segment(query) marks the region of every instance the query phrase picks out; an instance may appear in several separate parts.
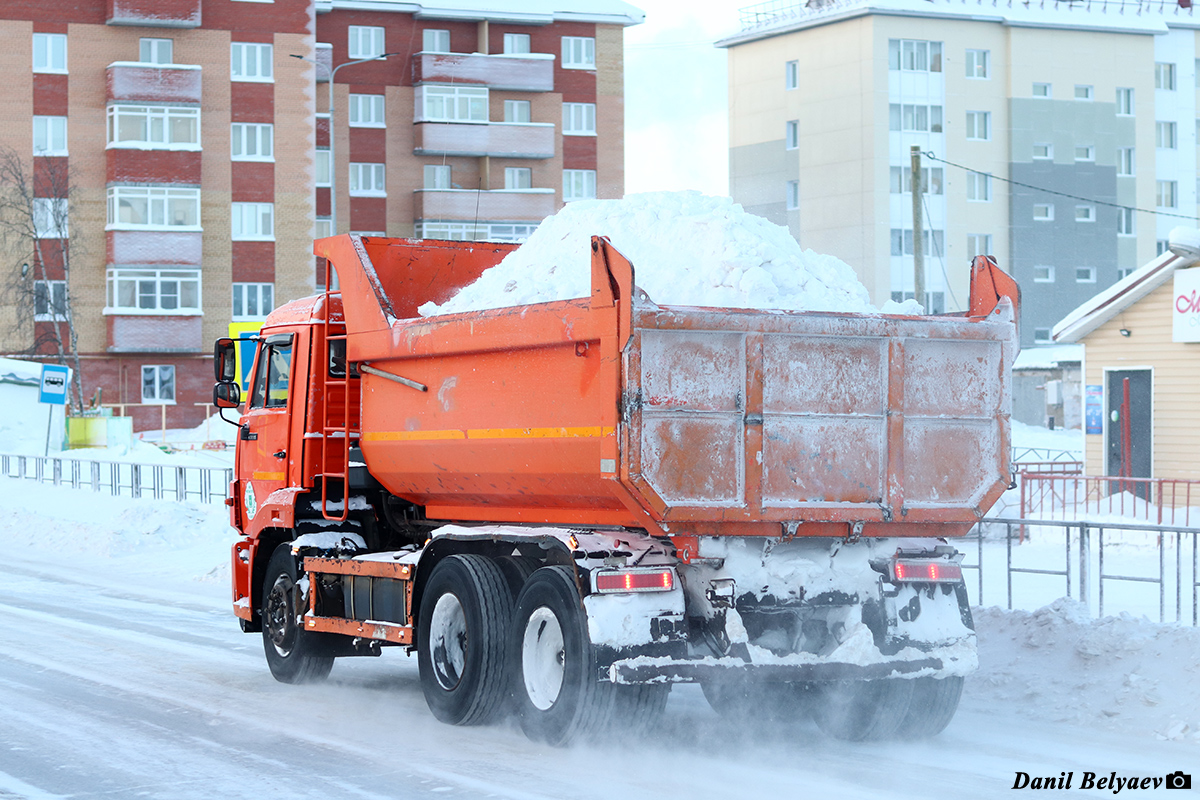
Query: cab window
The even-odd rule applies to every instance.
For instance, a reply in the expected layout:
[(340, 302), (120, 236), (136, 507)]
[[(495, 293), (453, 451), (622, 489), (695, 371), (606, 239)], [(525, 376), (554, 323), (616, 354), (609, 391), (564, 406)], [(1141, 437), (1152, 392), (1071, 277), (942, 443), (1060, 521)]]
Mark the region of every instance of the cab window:
[(287, 342), (266, 343), (260, 348), (258, 362), (255, 373), (255, 379), (250, 401), (250, 408), (283, 408), (287, 406), (290, 380), (292, 349), (290, 338)]

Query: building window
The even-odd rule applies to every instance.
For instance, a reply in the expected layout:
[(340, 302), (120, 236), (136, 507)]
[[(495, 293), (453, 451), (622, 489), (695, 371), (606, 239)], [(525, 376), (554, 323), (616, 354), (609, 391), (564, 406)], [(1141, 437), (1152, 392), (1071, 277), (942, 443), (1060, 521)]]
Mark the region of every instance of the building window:
[(448, 165), (425, 165), (423, 169), (423, 189), (446, 190), (453, 188), (451, 181), (451, 167)]
[(563, 135), (596, 135), (595, 104), (589, 103), (563, 103)]
[(381, 197), (386, 196), (385, 179), (385, 163), (366, 163), (352, 162), (349, 166), (349, 192), (351, 196), (370, 196)]
[(232, 81), (255, 82), (273, 82), (273, 48), (272, 44), (232, 42), (231, 47), (231, 77)]
[(1076, 283), (1096, 283), (1096, 267), (1076, 267)]
[(595, 40), (591, 37), (579, 37), (563, 36), (562, 41), (562, 64), (563, 68), (586, 69), (595, 69)]
[(1135, 176), (1135, 148), (1131, 147), (1117, 149), (1117, 167), (1116, 174), (1119, 176)]
[(1036, 98), (1050, 98), (1052, 95), (1052, 88), (1050, 83), (1036, 82), (1032, 84), (1032, 96)]
[[(912, 173), (910, 167), (891, 167), (889, 171), (890, 192), (894, 194), (907, 194), (912, 192)], [(940, 195), (944, 192), (942, 168), (922, 168), (921, 172), (922, 192), (926, 194)]]
[(157, 38), (140, 38), (139, 43), (139, 59), (140, 63), (161, 64), (173, 64), (173, 40)]
[(521, 33), (505, 33), (503, 36), (503, 50), (504, 54), (527, 54), (531, 52), (531, 43), (529, 34)]
[(1168, 251), (1169, 247), (1169, 241), (1160, 239), (1161, 240), (1156, 240), (1156, 256), (1160, 256), (1164, 253)]
[(33, 58), (32, 71), (36, 73), (67, 73), (67, 38), (66, 34), (33, 33)]
[(1075, 222), (1095, 223), (1096, 219), (1096, 207), (1092, 205), (1075, 205)]
[(452, 86), (436, 85), (425, 85), (418, 88), (417, 103), (420, 110), (420, 121), (471, 122), (488, 122), (488, 89), (484, 87), (457, 85)]
[(531, 120), (531, 103), (527, 100), (504, 100), (504, 121), (508, 123), (529, 123)]
[(200, 271), (193, 269), (135, 269), (111, 268), (107, 270), (106, 291), (106, 313), (161, 313), (165, 312), (186, 313), (199, 312), (201, 307), (201, 285)]
[(967, 237), (967, 255), (972, 258), (979, 255), (992, 255), (992, 236), (989, 234), (969, 234)]
[(1034, 266), (1034, 282), (1051, 283), (1055, 281), (1055, 270), (1054, 266), (1044, 265)]
[(990, 140), (990, 112), (980, 111), (968, 111), (966, 114), (966, 138), (969, 140), (982, 141), (986, 141)]
[(44, 281), (40, 280), (34, 282), (34, 314), (35, 321), (66, 321), (66, 282), (61, 280), (55, 281)]
[(798, 88), (798, 61), (795, 60), (786, 62), (785, 67), (785, 90), (791, 90)]
[(941, 133), (943, 129), (943, 107), (939, 105), (931, 106), (903, 104), (890, 104), (889, 109), (889, 129), (895, 131), (907, 131)]
[[(446, 29), (425, 29), (423, 32), (423, 41), (422, 48), (423, 52), (436, 53), (447, 53), (451, 52), (450, 43), (450, 31)], [(376, 55), (383, 53), (382, 46)]]
[(35, 197), (32, 201), (32, 219), (35, 236), (40, 239), (60, 239), (68, 237), (69, 201), (65, 198), (39, 198)]
[[(912, 229), (891, 229), (891, 256), (897, 256), (914, 255), (914, 239)], [(939, 229), (931, 232), (927, 230), (922, 231), (923, 254), (938, 256), (944, 251), (944, 231)]]
[(1074, 147), (1075, 161), (1080, 162), (1094, 162), (1095, 158), (1095, 150), (1093, 145), (1078, 145)]
[(141, 402), (157, 404), (175, 404), (175, 367), (171, 365), (142, 365), (141, 370), (142, 381)]
[(1176, 88), (1176, 65), (1173, 63), (1167, 63), (1159, 62), (1155, 64), (1155, 89), (1174, 91)]
[(315, 152), (315, 187), (331, 187), (331, 171), (330, 150), (326, 147), (322, 148), (317, 148)]
[(370, 127), (381, 128), (386, 126), (385, 115), (385, 95), (363, 94), (349, 94), (349, 126), (354, 127)]
[(232, 224), (231, 239), (235, 241), (274, 241), (274, 229), (273, 225), (274, 211), (273, 203), (241, 202), (233, 202), (231, 206)]
[(1134, 88), (1116, 88), (1116, 114), (1123, 116), (1130, 116), (1134, 115)]
[(128, 186), (114, 186), (107, 189), (107, 208), (106, 229), (133, 230), (141, 229), (158, 230), (183, 229), (200, 231), (200, 190), (196, 188), (167, 188)]
[(786, 206), (787, 210), (798, 210), (800, 201), (799, 180), (793, 180), (786, 183)]
[(990, 51), (986, 50), (967, 49), (965, 59), (966, 67), (966, 77), (972, 79), (988, 79), (990, 76)]
[(988, 202), (992, 201), (991, 184), (992, 175), (975, 172), (969, 172), (967, 175), (967, 198), (969, 201), (982, 202)]
[(1118, 267), (1117, 271), (1117, 275), (1118, 281), (1122, 280), (1130, 275), (1135, 271), (1135, 267)]
[(274, 308), (272, 283), (232, 283), (232, 317), (234, 321), (265, 318)]
[(798, 120), (791, 120), (786, 122), (785, 129), (785, 148), (789, 150), (798, 149), (799, 131), (799, 125)]
[(1093, 85), (1075, 85), (1074, 90), (1074, 96), (1076, 100), (1085, 101), (1091, 101), (1093, 98)]
[(67, 118), (63, 116), (33, 116), (33, 147), (34, 155), (43, 156), (67, 156)]
[(1049, 160), (1053, 159), (1053, 143), (1033, 143), (1033, 153), (1032, 158), (1036, 160)]
[(1033, 204), (1033, 219), (1036, 221), (1054, 221), (1054, 204)]
[(1117, 233), (1121, 236), (1132, 236), (1136, 235), (1136, 214), (1135, 209), (1126, 207), (1117, 208)]
[(231, 159), (237, 161), (273, 161), (273, 124), (231, 123)]
[(1034, 341), (1037, 343), (1049, 343), (1051, 340), (1051, 328), (1035, 328), (1034, 333)]
[(1156, 147), (1162, 149), (1177, 149), (1177, 127), (1176, 122), (1160, 121), (1155, 122), (1156, 140)]
[(333, 235), (332, 220), (328, 217), (316, 217), (315, 238), (325, 238)]
[(1166, 181), (1160, 180), (1156, 182), (1156, 206), (1160, 208), (1178, 208), (1178, 185), (1177, 181)]
[(127, 147), (137, 149), (167, 149), (200, 150), (200, 109), (192, 107), (112, 105), (107, 108), (107, 146), (112, 147)]
[(381, 56), (385, 51), (385, 28), (376, 26), (356, 26), (350, 25), (348, 29), (348, 56), (351, 60)]
[(523, 190), (532, 188), (532, 173), (531, 168), (525, 167), (506, 167), (504, 172), (505, 178), (505, 190)]
[(568, 169), (563, 169), (563, 198), (564, 202), (579, 200), (592, 199), (596, 198), (596, 170)]
[(890, 39), (889, 44), (889, 70), (928, 72), (942, 72), (942, 43), (931, 41), (905, 40)]

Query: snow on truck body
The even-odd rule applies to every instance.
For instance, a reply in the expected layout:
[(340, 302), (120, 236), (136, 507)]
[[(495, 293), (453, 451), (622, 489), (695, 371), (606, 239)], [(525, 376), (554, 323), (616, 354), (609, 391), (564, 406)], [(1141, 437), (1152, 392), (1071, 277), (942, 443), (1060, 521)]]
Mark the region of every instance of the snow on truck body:
[[(956, 552), (937, 539), (964, 535), (1009, 483), (1009, 370), (1014, 354), (1015, 286), (985, 258), (973, 265), (971, 311), (965, 316), (923, 317), (658, 306), (636, 288), (634, 267), (603, 238), (592, 238), (590, 297), (419, 318), (418, 305), (445, 300), (512, 249), (506, 246), (341, 236), (317, 241), (316, 249), (337, 271), (341, 291), (280, 309), (264, 325), (263, 342), (294, 329), (289, 346), (312, 345), (293, 371), (293, 422), (284, 451), (239, 442), (239, 470), (232, 497), (266, 497), (250, 520), (237, 503), (233, 520), (250, 539), (234, 547), (235, 609), (248, 630), (260, 626), (275, 676), (293, 679), (278, 659), (378, 653), (377, 642), (416, 648), (427, 700), (442, 720), (467, 723), (493, 714), (510, 683), (526, 702), (521, 717), (531, 735), (562, 742), (596, 721), (594, 692), (614, 693), (645, 710), (671, 681), (698, 680), (708, 686), (753, 679), (796, 685), (860, 679), (875, 692), (880, 679), (960, 677), (974, 667), (974, 637)], [(313, 583), (262, 569), (272, 546), (320, 531), (332, 520), (367, 546), (291, 548)], [(304, 634), (343, 634), (346, 641), (327, 650), (301, 647), (278, 608), (292, 602), (292, 586), (312, 587), (301, 599)], [(891, 695), (883, 701), (911, 730), (941, 728)], [(882, 731), (878, 720), (849, 729), (832, 719), (822, 727), (853, 739)], [(504, 638), (493, 656), (480, 655), (463, 630)], [(289, 461), (284, 474), (251, 465), (268, 454)], [(587, 680), (578, 685), (571, 654), (578, 651)], [(358, 367), (333, 379), (337, 359)], [(297, 509), (315, 506), (321, 513), (307, 522)]]

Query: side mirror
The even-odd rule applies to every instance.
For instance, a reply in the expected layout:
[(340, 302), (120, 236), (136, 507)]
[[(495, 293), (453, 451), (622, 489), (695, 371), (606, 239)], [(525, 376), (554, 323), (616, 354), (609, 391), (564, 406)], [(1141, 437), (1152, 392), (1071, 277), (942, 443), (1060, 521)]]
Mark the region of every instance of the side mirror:
[[(214, 346), (214, 365), (215, 379), (218, 383), (237, 382), (235, 350), (235, 341), (230, 338), (222, 338), (217, 340)], [(214, 399), (214, 404), (218, 405)]]
[(213, 395), (213, 405), (220, 409), (232, 408), (237, 408), (240, 404), (241, 400), (240, 395), (240, 386), (236, 383), (232, 381), (221, 381), (214, 386)]

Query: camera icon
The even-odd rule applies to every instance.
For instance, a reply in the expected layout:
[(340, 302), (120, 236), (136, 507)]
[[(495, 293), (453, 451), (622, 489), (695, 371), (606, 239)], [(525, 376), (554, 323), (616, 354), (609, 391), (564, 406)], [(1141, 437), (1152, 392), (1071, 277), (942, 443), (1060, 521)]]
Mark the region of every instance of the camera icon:
[(1184, 774), (1181, 770), (1165, 775), (1165, 788), (1172, 789), (1191, 789), (1192, 779), (1190, 774)]

